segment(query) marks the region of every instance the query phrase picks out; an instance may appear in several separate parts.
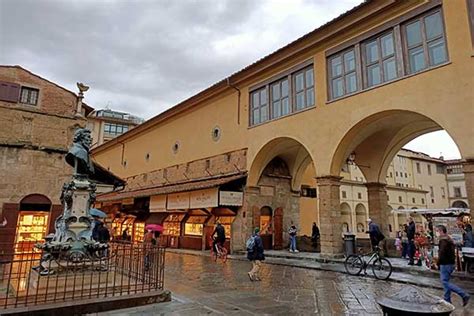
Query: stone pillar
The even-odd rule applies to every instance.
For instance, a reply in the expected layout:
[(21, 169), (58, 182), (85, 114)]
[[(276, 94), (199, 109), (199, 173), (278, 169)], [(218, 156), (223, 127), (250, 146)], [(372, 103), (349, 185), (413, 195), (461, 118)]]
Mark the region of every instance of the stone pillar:
[(341, 236), (342, 229), (341, 226), (340, 194), (339, 190), (342, 177), (334, 176), (316, 177), (316, 179), (318, 188), (320, 229), (321, 255), (335, 256), (342, 255), (343, 251), (343, 244)]
[(466, 191), (468, 200), (468, 206), (472, 211), (474, 208), (474, 159), (466, 159), (466, 161), (463, 165), (463, 170), (465, 178)]
[(392, 216), (389, 211), (388, 206), (388, 199), (386, 187), (386, 184), (377, 182), (372, 182), (370, 183), (366, 183), (368, 194), (369, 218), (379, 226), (385, 236), (387, 237), (389, 236), (389, 232), (390, 216)]

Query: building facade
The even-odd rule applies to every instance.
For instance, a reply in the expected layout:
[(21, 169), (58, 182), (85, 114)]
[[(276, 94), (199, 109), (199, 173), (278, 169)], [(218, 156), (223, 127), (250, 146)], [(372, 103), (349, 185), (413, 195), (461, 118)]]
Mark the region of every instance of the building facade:
[(111, 110), (109, 109), (103, 109), (99, 110), (95, 110), (88, 114), (87, 118), (88, 122), (86, 127), (91, 130), (93, 138), (93, 148), (98, 146), (124, 133), (142, 123), (144, 120), (130, 114)]
[(72, 174), (72, 170), (65, 162), (63, 158), (71, 143), (75, 129), (86, 125), (86, 115), (93, 109), (88, 106), (74, 93), (19, 66), (0, 66), (0, 146), (0, 218), (7, 218), (7, 226), (0, 230), (0, 251), (9, 251), (3, 248), (6, 244), (24, 244), (26, 248), (31, 246), (31, 242), (42, 239), (45, 234), (54, 230), (54, 219), (63, 210), (59, 199), (62, 186)]
[[(404, 177), (392, 173), (393, 179), (387, 179), (391, 163), (404, 144), (425, 133), (445, 129), (452, 137), (461, 152), (468, 204), (474, 204), (474, 130), (470, 128), (474, 114), (472, 103), (474, 95), (472, 18), (471, 1), (401, 1), (383, 0), (365, 2), (319, 28), (118, 137), (94, 149), (93, 155), (100, 163), (128, 181), (127, 189), (99, 197), (103, 204), (117, 210), (123, 207), (125, 201), (137, 210), (137, 201), (162, 201), (154, 210), (169, 221), (171, 213), (180, 237), (190, 237), (184, 230), (187, 218), (192, 218), (198, 231), (214, 224), (215, 208), (228, 209), (219, 200), (222, 191), (226, 202), (230, 196), (242, 196), (231, 211), (230, 246), (233, 250), (244, 249), (246, 239), (254, 227), (261, 226), (270, 246), (277, 249), (285, 246), (288, 239), (286, 232), (291, 222), (300, 223), (305, 232), (313, 222), (319, 223), (321, 234), (321, 251), (327, 256), (342, 253), (341, 233), (342, 229), (341, 190), (344, 166), (349, 159), (358, 166), (365, 180), (353, 188), (367, 200), (366, 212), (388, 233), (390, 222), (389, 202), (399, 198), (388, 193), (387, 187), (394, 184), (405, 191), (404, 202), (421, 206), (420, 192), (430, 191), (428, 207), (438, 204), (436, 182), (428, 179), (418, 183), (411, 168), (402, 161), (396, 162)], [(215, 190), (204, 204), (191, 204), (191, 195), (210, 185)], [(151, 205), (141, 210), (150, 215)], [(430, 173), (437, 176), (434, 162)], [(195, 213), (200, 213), (203, 217), (196, 220)], [(232, 160), (240, 156), (238, 165)]]

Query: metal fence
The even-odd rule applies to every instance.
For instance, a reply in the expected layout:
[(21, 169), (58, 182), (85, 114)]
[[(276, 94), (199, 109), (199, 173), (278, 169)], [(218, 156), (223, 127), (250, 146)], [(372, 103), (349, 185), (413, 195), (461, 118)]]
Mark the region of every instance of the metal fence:
[(159, 290), (163, 290), (164, 282), (165, 248), (151, 245), (125, 243), (110, 243), (108, 248), (99, 256), (92, 256), (78, 262), (62, 259), (50, 260), (43, 263), (43, 267), (38, 268), (43, 253), (31, 247), (27, 248), (16, 245), (0, 248), (11, 249), (10, 253), (3, 251), (0, 255), (0, 310), (28, 306), (106, 297), (129, 295)]

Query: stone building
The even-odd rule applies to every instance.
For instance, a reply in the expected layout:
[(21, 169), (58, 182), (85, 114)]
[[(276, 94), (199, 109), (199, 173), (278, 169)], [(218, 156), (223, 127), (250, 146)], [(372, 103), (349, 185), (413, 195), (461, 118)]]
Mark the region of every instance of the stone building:
[[(174, 245), (188, 247), (190, 237), (195, 238), (195, 246), (205, 248), (207, 231), (222, 214), (226, 214), (230, 233), (230, 247), (234, 250), (242, 249), (253, 227), (261, 226), (271, 247), (278, 248), (285, 246), (288, 239), (286, 231), (292, 220), (307, 232), (313, 222), (318, 223), (321, 231), (321, 251), (329, 256), (342, 253), (342, 217), (340, 189), (344, 166), (351, 157), (363, 175), (368, 215), (387, 233), (391, 224), (389, 205), (394, 198), (387, 191), (390, 181), (405, 189), (409, 182), (402, 165), (403, 177), (387, 179), (391, 163), (403, 145), (422, 134), (445, 129), (457, 144), (461, 154), (468, 204), (474, 204), (474, 131), (471, 127), (473, 118), (474, 78), (472, 74), (472, 59), (474, 43), (471, 1), (400, 1), (382, 0), (365, 2), (311, 32), (120, 136), (94, 149), (94, 158), (115, 173), (129, 180), (126, 190), (98, 197), (104, 205), (117, 211), (127, 206), (130, 212), (155, 216), (156, 222), (163, 223)], [(418, 182), (413, 182), (414, 187), (405, 198), (410, 202), (419, 191)], [(238, 165), (231, 159), (240, 156)]]
[(130, 114), (111, 110), (109, 109), (103, 109), (99, 110), (95, 110), (87, 115), (87, 128), (92, 131), (93, 141), (93, 148), (98, 146), (124, 133), (142, 123), (144, 120)]
[(86, 127), (86, 117), (93, 109), (82, 102), (82, 97), (19, 66), (0, 66), (0, 220), (7, 219), (7, 226), (0, 229), (0, 251), (8, 251), (8, 245), (15, 243), (30, 247), (33, 241), (42, 239), (48, 232), (54, 231), (54, 220), (63, 209), (59, 199), (62, 186), (71, 176), (72, 168), (64, 162), (64, 156), (72, 142), (74, 132), (79, 127)]

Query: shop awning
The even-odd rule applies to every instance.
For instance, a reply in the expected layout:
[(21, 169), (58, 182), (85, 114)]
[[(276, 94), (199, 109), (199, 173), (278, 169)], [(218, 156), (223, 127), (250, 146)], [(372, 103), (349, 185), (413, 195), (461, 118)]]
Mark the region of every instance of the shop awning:
[(125, 189), (121, 191), (108, 192), (97, 196), (97, 201), (101, 202), (118, 201), (129, 198), (135, 198), (152, 196), (156, 195), (192, 191), (210, 188), (217, 187), (230, 182), (244, 178), (247, 176), (246, 172), (244, 173), (240, 173), (216, 177), (211, 177), (203, 179), (172, 184), (161, 186), (157, 186), (137, 189), (128, 191)]
[(464, 208), (448, 208), (444, 209), (393, 209), (392, 212), (397, 213), (409, 214), (414, 213), (422, 215), (447, 215), (449, 214), (458, 215), (466, 213), (470, 213), (470, 209)]

